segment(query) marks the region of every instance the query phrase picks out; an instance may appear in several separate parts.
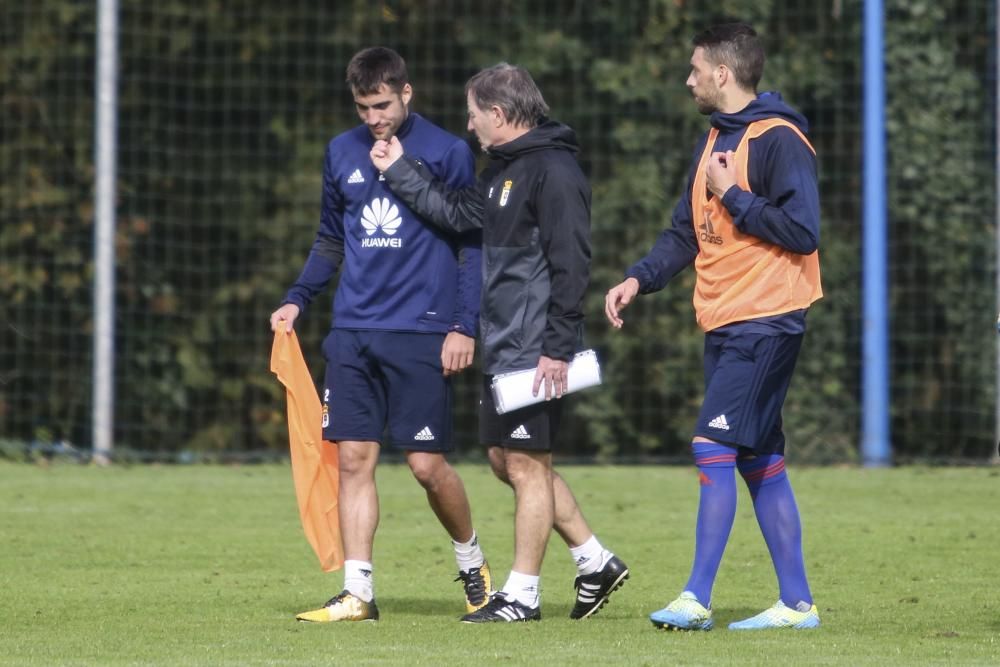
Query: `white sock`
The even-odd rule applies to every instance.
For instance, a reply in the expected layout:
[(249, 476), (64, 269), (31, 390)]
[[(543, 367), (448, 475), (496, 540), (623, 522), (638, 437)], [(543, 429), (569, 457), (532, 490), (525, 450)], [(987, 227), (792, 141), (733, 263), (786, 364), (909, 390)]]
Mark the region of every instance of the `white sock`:
[(344, 565), (344, 588), (353, 595), (366, 602), (371, 602), (374, 596), (373, 577), (373, 567), (372, 563), (358, 560), (345, 560)]
[(578, 575), (587, 575), (596, 572), (602, 568), (613, 555), (612, 553), (604, 549), (596, 537), (596, 535), (592, 535), (586, 542), (579, 546), (570, 548), (570, 551), (578, 570)]
[(456, 561), (459, 571), (468, 571), (474, 568), (481, 567), (485, 561), (483, 553), (478, 543), (477, 535), (474, 531), (472, 536), (469, 541), (464, 543), (452, 541), (455, 553)]
[(533, 609), (538, 607), (540, 603), (540, 577), (536, 575), (529, 575), (516, 572), (512, 569), (502, 591), (508, 599), (514, 599), (523, 604)]

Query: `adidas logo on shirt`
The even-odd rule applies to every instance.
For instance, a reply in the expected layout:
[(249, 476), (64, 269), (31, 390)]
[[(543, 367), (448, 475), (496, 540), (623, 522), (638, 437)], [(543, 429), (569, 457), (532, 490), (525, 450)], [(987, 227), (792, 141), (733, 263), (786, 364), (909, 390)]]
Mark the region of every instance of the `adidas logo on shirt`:
[(434, 439), (434, 436), (429, 427), (425, 427), (414, 436), (414, 439), (420, 441), (429, 441)]
[(717, 417), (709, 422), (708, 426), (711, 428), (728, 431), (730, 428), (729, 424), (727, 423), (726, 416), (723, 414)]
[(704, 223), (698, 226), (701, 231), (699, 237), (702, 242), (718, 245), (722, 245), (724, 241), (721, 235), (717, 235), (711, 220), (710, 214), (706, 211), (704, 219)]
[(359, 169), (355, 169), (349, 177), (347, 181), (350, 184), (355, 184), (364, 183), (365, 180)]
[(519, 425), (509, 436), (513, 439), (530, 439), (530, 435), (525, 428), (524, 425)]

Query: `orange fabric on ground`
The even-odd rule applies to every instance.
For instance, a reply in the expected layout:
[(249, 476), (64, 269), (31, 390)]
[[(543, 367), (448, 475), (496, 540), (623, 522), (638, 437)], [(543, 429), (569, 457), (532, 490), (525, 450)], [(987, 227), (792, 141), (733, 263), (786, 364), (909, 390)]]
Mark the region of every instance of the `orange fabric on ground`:
[(275, 335), (271, 354), (270, 369), (286, 388), (289, 441), (293, 479), (301, 520), (306, 537), (319, 559), (322, 571), (329, 572), (343, 567), (344, 556), (339, 523), (338, 506), (339, 477), (337, 444), (322, 440), (322, 409), (313, 381), (304, 359), (295, 333), (279, 330)]

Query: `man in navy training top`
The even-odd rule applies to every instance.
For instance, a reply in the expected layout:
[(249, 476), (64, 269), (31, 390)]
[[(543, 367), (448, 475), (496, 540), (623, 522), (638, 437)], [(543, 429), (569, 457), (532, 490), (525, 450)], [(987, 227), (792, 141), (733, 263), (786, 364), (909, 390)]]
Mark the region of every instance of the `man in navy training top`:
[(732, 23), (714, 26), (694, 37), (688, 86), (700, 112), (710, 116), (710, 129), (697, 145), (687, 187), (673, 212), (672, 226), (662, 232), (649, 254), (625, 272), (626, 278), (606, 294), (606, 316), (616, 329), (624, 325), (619, 313), (639, 295), (661, 290), (673, 276), (693, 262), (696, 270), (694, 301), (697, 322), (705, 332), (704, 357), (705, 391), (691, 445), (701, 484), (694, 561), (687, 584), (677, 598), (649, 617), (657, 627), (701, 631), (713, 629), (712, 588), (734, 520), (736, 505), (735, 470), (739, 470), (750, 492), (758, 524), (768, 548), (778, 580), (778, 603), (751, 618), (731, 623), (728, 629), (813, 628), (821, 624), (805, 573), (799, 513), (785, 469), (781, 411), (802, 342), (808, 307), (822, 295), (818, 254), (819, 208), (815, 153), (806, 136), (807, 121), (773, 92), (756, 94), (766, 58), (758, 34), (747, 24)]
[(270, 319), (272, 330), (291, 331), (298, 316), (344, 265), (333, 303), (333, 327), (322, 345), (327, 364), (323, 397), (323, 438), (337, 443), (339, 450), (339, 513), (345, 557), (343, 590), (320, 608), (297, 615), (297, 620), (310, 622), (375, 621), (380, 616), (374, 598), (372, 547), (380, 513), (374, 472), (382, 444), (402, 450), (415, 478), (425, 489), (430, 506), (452, 539), (468, 613), (485, 605), (492, 590), (489, 567), (479, 546), (463, 482), (444, 457), (452, 449), (450, 376), (472, 364), (481, 281), (481, 236), (472, 233), (453, 240), (424, 224), (385, 185), (368, 157), (374, 141), (400, 136), (435, 176), (457, 188), (474, 183), (474, 158), (466, 142), (442, 130), (408, 108), (413, 94), (404, 60), (389, 48), (373, 47), (356, 53), (347, 67), (347, 77), (361, 125), (332, 139), (325, 153), (320, 227), (302, 272)]

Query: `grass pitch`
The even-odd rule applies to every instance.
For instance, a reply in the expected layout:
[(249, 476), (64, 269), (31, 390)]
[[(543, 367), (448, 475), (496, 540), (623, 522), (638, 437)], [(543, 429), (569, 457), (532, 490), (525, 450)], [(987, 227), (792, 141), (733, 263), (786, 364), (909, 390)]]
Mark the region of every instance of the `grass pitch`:
[[(629, 564), (633, 577), (595, 618), (571, 622), (574, 566), (558, 536), (551, 539), (543, 573), (543, 621), (530, 624), (470, 626), (456, 622), (464, 608), (450, 544), (405, 466), (385, 465), (377, 471), (383, 514), (375, 548), (376, 593), (383, 619), (376, 624), (297, 624), (294, 613), (316, 607), (341, 588), (341, 573), (323, 574), (302, 535), (287, 466), (150, 466), (109, 468), (0, 464), (0, 665), (505, 665), (920, 664), (959, 665), (1000, 663), (1000, 587), (996, 579), (1000, 537), (1000, 471), (995, 469), (915, 468), (892, 469), (798, 468), (790, 470), (804, 522), (807, 566), (824, 625), (819, 630), (731, 633), (724, 626), (771, 605), (777, 596), (773, 572), (745, 490), (741, 490), (737, 521), (713, 595), (717, 629), (709, 633), (671, 633), (654, 630), (646, 615), (674, 598), (686, 581), (691, 558), (698, 487), (691, 467), (561, 467), (599, 538)], [(471, 499), (478, 532), (500, 586), (507, 575), (512, 555), (512, 494), (482, 466), (459, 466)]]

